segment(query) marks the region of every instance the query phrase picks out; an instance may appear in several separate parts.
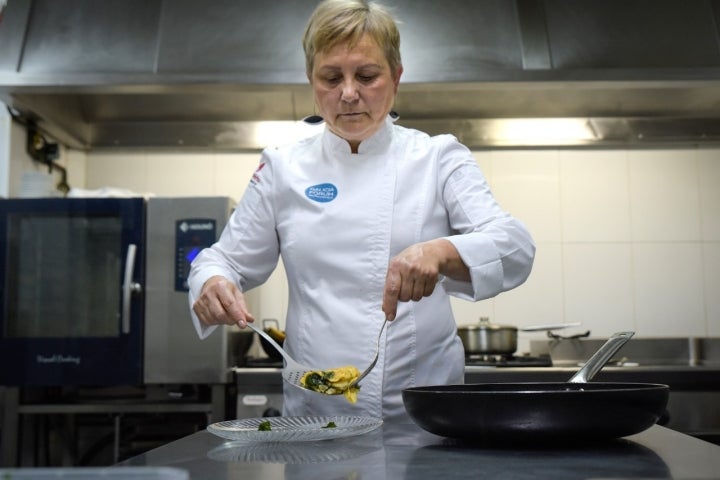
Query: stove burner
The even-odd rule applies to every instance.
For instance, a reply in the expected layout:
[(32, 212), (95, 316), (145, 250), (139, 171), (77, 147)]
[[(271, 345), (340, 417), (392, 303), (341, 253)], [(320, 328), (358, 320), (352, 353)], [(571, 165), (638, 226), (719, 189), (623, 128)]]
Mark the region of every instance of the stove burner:
[(496, 355), (468, 354), (465, 362), (466, 366), (485, 366), (508, 367), (548, 367), (552, 366), (552, 359), (548, 356), (530, 356), (524, 355), (520, 356), (510, 355)]

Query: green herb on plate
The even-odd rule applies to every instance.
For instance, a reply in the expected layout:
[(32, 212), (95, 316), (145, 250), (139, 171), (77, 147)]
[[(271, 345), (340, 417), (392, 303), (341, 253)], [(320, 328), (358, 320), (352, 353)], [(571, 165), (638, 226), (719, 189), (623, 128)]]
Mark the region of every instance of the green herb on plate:
[(258, 427), (258, 431), (270, 431), (272, 430), (270, 422), (266, 420), (266, 421), (261, 422)]

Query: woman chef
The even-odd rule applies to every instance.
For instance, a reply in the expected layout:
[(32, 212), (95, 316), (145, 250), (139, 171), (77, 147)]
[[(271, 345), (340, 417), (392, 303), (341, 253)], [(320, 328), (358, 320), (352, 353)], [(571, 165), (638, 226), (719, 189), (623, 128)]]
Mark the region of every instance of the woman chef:
[(431, 137), (421, 132), (394, 125), (389, 115), (403, 70), (400, 58), (398, 29), (392, 17), (379, 5), (361, 0), (324, 0), (310, 17), (304, 36), (307, 75), (314, 92), (316, 107), (326, 123), (323, 133), (280, 149), (266, 149), (243, 197), (217, 243), (200, 254), (193, 263), (189, 281), (193, 320), (201, 338), (210, 334), (216, 324), (244, 324), (254, 321), (242, 293), (267, 281), (282, 254), (289, 287), (285, 348), (299, 363), (322, 370), (351, 364), (364, 371), (374, 354), (383, 319), (392, 320), (384, 334), (378, 366), (362, 381), (356, 405), (339, 396), (327, 396), (286, 385), (284, 397), (284, 415), (366, 415), (392, 420), (406, 419), (400, 390), (414, 385), (464, 383), (464, 352), (456, 330), (448, 294), (469, 300), (482, 300), (522, 284), (530, 273), (536, 247), (524, 226), (498, 206), (470, 151), (449, 134)]

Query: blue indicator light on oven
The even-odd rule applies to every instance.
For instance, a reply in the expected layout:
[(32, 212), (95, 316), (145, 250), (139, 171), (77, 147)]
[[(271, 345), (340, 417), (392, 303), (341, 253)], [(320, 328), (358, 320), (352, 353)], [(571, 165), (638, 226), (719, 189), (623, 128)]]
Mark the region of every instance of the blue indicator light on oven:
[(198, 247), (194, 247), (187, 253), (186, 258), (188, 262), (192, 262), (195, 259), (202, 249)]

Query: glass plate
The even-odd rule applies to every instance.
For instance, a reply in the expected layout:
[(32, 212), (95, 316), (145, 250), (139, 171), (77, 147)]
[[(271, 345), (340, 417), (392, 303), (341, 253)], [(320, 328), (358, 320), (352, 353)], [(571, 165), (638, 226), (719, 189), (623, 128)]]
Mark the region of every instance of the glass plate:
[(294, 464), (310, 464), (341, 461), (363, 456), (381, 448), (379, 444), (373, 447), (363, 445), (343, 443), (339, 441), (330, 442), (318, 441), (286, 443), (287, 442), (263, 442), (227, 441), (207, 453), (208, 458), (216, 461), (225, 462)]
[[(208, 426), (207, 430), (211, 433), (221, 437), (233, 440), (243, 440), (253, 442), (286, 442), (309, 441), (341, 438), (364, 434), (377, 428), (383, 423), (381, 419), (369, 417), (355, 416), (299, 416), (295, 417), (269, 417), (242, 419), (215, 423)], [(260, 423), (268, 420), (272, 426), (270, 431), (258, 431)], [(336, 424), (336, 428), (323, 428), (331, 421)]]

